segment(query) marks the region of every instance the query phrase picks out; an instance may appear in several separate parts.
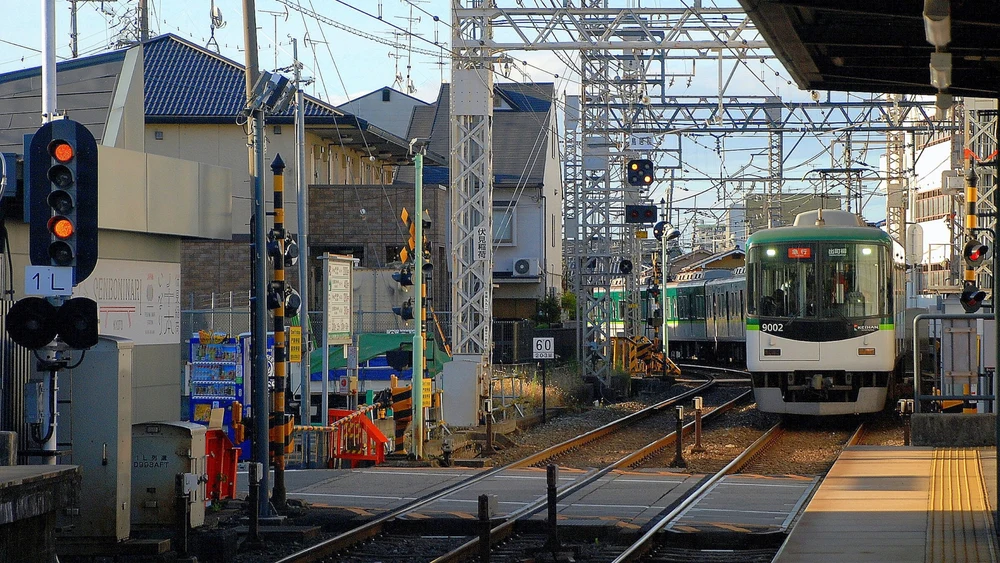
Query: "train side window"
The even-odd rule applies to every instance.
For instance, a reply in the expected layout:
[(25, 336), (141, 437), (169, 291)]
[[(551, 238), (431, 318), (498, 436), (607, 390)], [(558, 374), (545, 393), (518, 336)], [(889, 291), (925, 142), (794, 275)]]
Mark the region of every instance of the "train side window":
[(744, 305), (744, 291), (740, 289), (739, 295), (740, 315), (741, 319), (743, 319), (745, 315), (746, 311)]

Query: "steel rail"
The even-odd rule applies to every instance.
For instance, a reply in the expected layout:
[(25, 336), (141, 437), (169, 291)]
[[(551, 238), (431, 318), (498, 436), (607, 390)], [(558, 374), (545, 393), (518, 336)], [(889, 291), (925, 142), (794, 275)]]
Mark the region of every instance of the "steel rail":
[(782, 426), (780, 422), (774, 426), (747, 448), (737, 457), (707, 480), (666, 515), (655, 524), (642, 536), (613, 561), (613, 563), (623, 563), (636, 561), (655, 547), (654, 537), (671, 522), (708, 492), (715, 484), (725, 476), (738, 470), (746, 465), (750, 459), (771, 445), (782, 432)]
[[(561, 488), (557, 493), (557, 500), (561, 500), (589, 485), (616, 469), (632, 467), (653, 454), (676, 441), (676, 430), (601, 469), (589, 472), (579, 479)], [(515, 525), (519, 519), (529, 517), (547, 507), (547, 496), (543, 495), (534, 501), (507, 515), (504, 522), (492, 528), (490, 532), (490, 542), (491, 546), (504, 542), (513, 535)], [(430, 563), (452, 563), (466, 560), (479, 554), (479, 538), (475, 538), (436, 559)], [(706, 413), (703, 417), (703, 422), (711, 420), (729, 411), (739, 402), (750, 396), (751, 391), (747, 391)], [(682, 432), (686, 436), (694, 432), (695, 423), (693, 420), (682, 427)]]
[(677, 404), (682, 401), (714, 386), (716, 381), (710, 378), (705, 384), (636, 412), (553, 446), (509, 464), (506, 468), (514, 468), (535, 466), (547, 460), (584, 445), (592, 441), (636, 423)]
[[(656, 545), (656, 537), (660, 531), (681, 515), (688, 508), (699, 500), (720, 480), (727, 475), (735, 473), (743, 469), (761, 453), (774, 444), (785, 431), (782, 423), (778, 423), (759, 438), (738, 456), (704, 483), (649, 529), (646, 533), (615, 559), (611, 563), (632, 563), (649, 553)], [(862, 423), (847, 442), (844, 447), (852, 445), (852, 441), (864, 434), (864, 424)]]
[(714, 380), (710, 377), (705, 384), (660, 402), (600, 427), (545, 449), (530, 456), (503, 466), (481, 472), (453, 486), (412, 501), (394, 510), (358, 527), (280, 559), (275, 563), (303, 563), (315, 561), (332, 555), (384, 533), (389, 523), (408, 513), (475, 484), (506, 470), (532, 466), (646, 418), (714, 385)]

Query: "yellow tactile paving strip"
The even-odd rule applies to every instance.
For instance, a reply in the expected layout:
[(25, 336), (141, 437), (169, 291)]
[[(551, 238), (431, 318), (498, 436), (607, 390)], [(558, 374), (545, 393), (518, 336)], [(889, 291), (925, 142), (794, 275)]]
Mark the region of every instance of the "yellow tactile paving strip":
[(942, 449), (934, 450), (928, 504), (926, 562), (931, 563), (996, 561), (996, 547), (978, 450), (971, 449)]
[(938, 449), (926, 447), (890, 447), (860, 446), (846, 449), (829, 472), (775, 560), (780, 563), (879, 562), (943, 563), (996, 562), (996, 545), (979, 455), (975, 449)]

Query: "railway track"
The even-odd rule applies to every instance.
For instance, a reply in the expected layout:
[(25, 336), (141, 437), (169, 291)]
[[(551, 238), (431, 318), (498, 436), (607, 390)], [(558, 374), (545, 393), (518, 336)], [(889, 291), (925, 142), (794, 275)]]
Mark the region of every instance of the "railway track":
[(709, 478), (686, 498), (658, 521), (641, 537), (614, 559), (612, 563), (630, 563), (640, 561), (663, 563), (675, 561), (703, 561), (736, 562), (770, 561), (777, 549), (724, 550), (713, 550), (707, 555), (701, 550), (665, 545), (663, 531), (682, 516), (688, 509), (703, 499), (723, 477), (749, 472), (755, 467), (764, 464), (769, 455), (785, 455), (779, 446), (783, 441), (792, 438), (794, 442), (803, 437), (807, 440), (821, 439), (824, 443), (839, 443), (838, 452), (847, 447), (861, 443), (865, 434), (865, 424), (861, 423), (852, 432), (838, 431), (834, 432), (790, 429), (782, 422), (772, 427), (728, 464)]
[[(543, 560), (554, 560), (560, 553), (571, 554), (580, 547), (557, 542), (545, 531), (548, 527), (534, 516), (548, 510), (553, 519), (556, 505), (614, 471), (638, 467), (655, 455), (675, 444), (677, 432), (671, 432), (600, 468), (588, 470), (570, 482), (557, 488), (554, 479), (550, 480), (550, 491), (499, 519), (487, 519), (471, 525), (469, 521), (440, 529), (437, 535), (412, 531), (413, 521), (406, 519), (406, 515), (506, 470), (539, 466), (668, 410), (711, 386), (709, 382), (696, 388), (504, 466), (483, 472), (453, 487), (414, 501), (364, 525), (281, 559), (280, 563), (328, 561), (359, 563), (378, 561), (430, 561), (437, 563), (475, 560), (487, 550), (492, 562), (521, 561), (539, 554), (548, 554)], [(663, 530), (685, 510), (699, 501), (716, 482), (728, 475), (753, 472), (766, 467), (769, 456), (781, 456), (783, 440), (797, 447), (795, 437), (806, 431), (776, 425), (719, 471), (680, 501), (631, 546), (610, 544), (584, 546), (590, 561), (709, 561), (713, 562), (768, 561), (779, 547), (706, 551), (667, 544)], [(723, 418), (735, 405), (748, 396), (747, 391), (704, 415), (703, 423)], [(853, 432), (833, 432), (838, 451), (863, 439), (864, 429), (859, 427)], [(685, 436), (695, 431), (691, 420), (682, 428)]]
[[(690, 398), (711, 388), (715, 384), (710, 376), (704, 384), (587, 432), (504, 466), (484, 471), (452, 487), (413, 501), (363, 525), (281, 559), (279, 563), (304, 563), (322, 561), (365, 561), (365, 555), (357, 548), (378, 536), (380, 543), (391, 540), (385, 539), (404, 516), (447, 496), (466, 489), (504, 471), (542, 465), (559, 456), (670, 410)], [(637, 450), (634, 454), (598, 470), (591, 471), (559, 491), (560, 499), (580, 489), (619, 467), (629, 467), (656, 451), (674, 443), (668, 435)], [(545, 497), (512, 513), (501, 523), (490, 531), (490, 544), (494, 545), (509, 538), (513, 532), (513, 523), (519, 519), (545, 508)], [(439, 536), (432, 539), (433, 549), (440, 549), (439, 553), (452, 553), (439, 561), (458, 561), (472, 550), (478, 550), (478, 540), (457, 542), (455, 536)], [(439, 548), (456, 543), (463, 544), (453, 550)], [(405, 541), (409, 545), (417, 541), (409, 535)], [(407, 552), (416, 554), (417, 546), (412, 546)], [(385, 557), (385, 553), (374, 556), (376, 560)], [(720, 413), (727, 409), (718, 408)], [(730, 404), (736, 404), (735, 398)]]

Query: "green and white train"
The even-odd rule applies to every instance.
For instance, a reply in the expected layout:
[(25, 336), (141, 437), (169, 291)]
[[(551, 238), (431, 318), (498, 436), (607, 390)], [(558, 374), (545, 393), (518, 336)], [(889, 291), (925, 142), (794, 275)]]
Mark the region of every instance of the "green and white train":
[[(839, 210), (820, 210), (799, 214), (792, 226), (758, 231), (748, 238), (745, 270), (711, 270), (679, 274), (675, 280), (665, 284), (669, 346), (672, 358), (745, 363), (751, 375), (756, 400), (760, 411), (815, 416), (877, 412), (884, 408), (887, 398), (901, 378), (907, 342), (904, 338), (905, 270), (902, 248), (880, 229), (867, 226), (855, 214)], [(655, 298), (644, 291), (641, 300), (643, 310), (653, 312)]]

